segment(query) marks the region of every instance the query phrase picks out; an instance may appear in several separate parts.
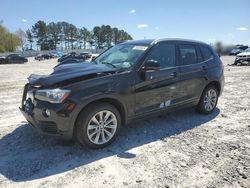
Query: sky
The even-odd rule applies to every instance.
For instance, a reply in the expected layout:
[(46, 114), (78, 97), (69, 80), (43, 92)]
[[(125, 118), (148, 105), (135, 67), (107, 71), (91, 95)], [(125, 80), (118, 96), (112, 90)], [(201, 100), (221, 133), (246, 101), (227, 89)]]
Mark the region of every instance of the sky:
[(91, 30), (94, 26), (101, 25), (110, 25), (126, 31), (135, 39), (173, 38), (183, 38), (203, 41), (208, 43), (212, 43), (218, 40), (226, 44), (245, 44), (250, 45), (250, 0), (186, 0), (97, 0), (93, 1), (85, 0), (1, 0), (0, 5), (0, 18), (3, 22), (3, 25), (13, 32), (19, 28), (26, 30), (39, 20), (43, 20), (47, 23), (61, 21), (66, 21), (80, 27), (85, 27)]

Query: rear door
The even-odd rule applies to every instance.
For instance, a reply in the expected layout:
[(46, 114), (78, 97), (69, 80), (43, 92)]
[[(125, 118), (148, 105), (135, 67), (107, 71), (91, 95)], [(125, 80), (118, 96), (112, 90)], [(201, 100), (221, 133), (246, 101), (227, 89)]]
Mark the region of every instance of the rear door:
[(160, 65), (160, 70), (157, 71), (137, 72), (136, 84), (135, 88), (136, 96), (136, 115), (138, 115), (149, 112), (153, 111), (162, 110), (167, 108), (174, 104), (173, 103), (178, 96), (178, 90), (179, 88), (178, 83), (179, 79), (178, 68), (176, 65), (176, 45), (172, 42), (161, 42), (163, 43), (156, 44), (151, 50), (145, 59), (144, 62), (151, 60), (157, 61)]
[(207, 65), (205, 61), (204, 62), (199, 47), (197, 44), (193, 43), (181, 43), (177, 45), (178, 59), (178, 64), (180, 68), (180, 72), (181, 92), (181, 102), (183, 103), (187, 103), (197, 101), (199, 100), (200, 94), (203, 89), (206, 82), (207, 76)]

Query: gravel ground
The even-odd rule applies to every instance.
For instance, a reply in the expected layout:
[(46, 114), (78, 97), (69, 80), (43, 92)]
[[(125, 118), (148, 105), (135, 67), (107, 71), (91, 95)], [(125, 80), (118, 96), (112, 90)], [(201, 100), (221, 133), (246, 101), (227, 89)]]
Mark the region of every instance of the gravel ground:
[(123, 128), (116, 142), (102, 150), (92, 150), (81, 148), (74, 143), (39, 135), (30, 127), (22, 116), (18, 109), (21, 99), (23, 87), (29, 74), (34, 73), (49, 74), (57, 60), (37, 62), (31, 59), (25, 65), (0, 65), (0, 187), (72, 187), (127, 187), (238, 187), (250, 188), (250, 94), (250, 67), (238, 67), (226, 66), (233, 62), (233, 57), (222, 57), (225, 67), (225, 75), (226, 83), (223, 94), (219, 101), (217, 109), (211, 114), (207, 116), (199, 115), (192, 109), (188, 109), (163, 115), (153, 118), (134, 122)]

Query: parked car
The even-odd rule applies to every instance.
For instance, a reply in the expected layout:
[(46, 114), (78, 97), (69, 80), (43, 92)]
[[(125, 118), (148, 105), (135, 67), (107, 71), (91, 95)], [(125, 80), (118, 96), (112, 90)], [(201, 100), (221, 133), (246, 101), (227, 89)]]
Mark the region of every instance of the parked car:
[(236, 45), (238, 49), (242, 49), (244, 51), (249, 47), (246, 45)]
[(90, 62), (94, 61), (96, 57), (98, 57), (99, 54), (85, 54), (85, 57), (83, 58), (78, 58), (80, 59), (74, 58), (67, 58), (63, 61), (58, 63), (54, 68), (54, 69), (59, 66), (67, 64), (80, 63)]
[(54, 54), (56, 55), (54, 56), (59, 58), (63, 56), (64, 55), (66, 54), (62, 53), (64, 52), (58, 51)]
[(44, 58), (43, 54), (38, 54), (37, 57), (36, 55), (34, 59), (39, 61), (44, 60)]
[(90, 53), (88, 52), (81, 52), (80, 55), (83, 56), (90, 55)]
[(91, 54), (90, 60), (89, 58), (88, 61), (90, 61), (90, 62), (95, 60), (100, 54), (94, 53), (96, 54)]
[(70, 57), (69, 55), (65, 55), (61, 56), (60, 58), (58, 58), (57, 62), (59, 62), (59, 63), (67, 59), (67, 58), (71, 58)]
[(61, 62), (67, 60), (65, 59), (70, 59), (83, 60), (84, 61), (89, 54), (88, 52), (85, 52), (78, 54), (74, 52), (72, 52), (67, 55), (63, 56), (57, 60), (59, 61), (57, 62)]
[(11, 54), (5, 57), (6, 58), (1, 58), (0, 61), (1, 64), (18, 64), (28, 62), (28, 59), (24, 57), (20, 56), (22, 55), (15, 54)]
[(59, 66), (67, 64), (80, 63), (85, 63), (83, 61), (71, 58), (70, 58), (68, 59), (67, 59), (57, 64), (54, 68), (54, 69)]
[(67, 59), (67, 58), (71, 58), (76, 56), (76, 53), (75, 52), (71, 52), (71, 53), (63, 55), (56, 61), (61, 62)]
[(54, 69), (54, 72), (49, 75), (30, 75), (24, 89), (22, 101), (21, 112), (30, 124), (38, 130), (43, 133), (61, 137), (67, 139), (75, 138), (81, 144), (91, 148), (101, 148), (106, 146), (115, 140), (122, 126), (135, 119), (188, 107), (195, 107), (197, 111), (203, 114), (209, 114), (213, 112), (216, 107), (218, 99), (222, 92), (224, 84), (223, 65), (220, 59), (214, 50), (208, 45), (204, 43), (190, 40), (172, 39), (163, 39), (159, 40), (153, 40), (131, 41), (119, 44), (109, 49), (100, 55), (92, 63), (83, 63), (65, 64)]
[(235, 61), (233, 65), (244, 65), (242, 66), (246, 65), (250, 65), (250, 48), (247, 48), (245, 51), (236, 55)]
[(57, 61), (59, 62), (63, 62), (61, 61), (66, 60), (64, 58), (69, 55), (67, 54), (62, 55), (61, 57), (59, 57)]
[(230, 53), (228, 54), (231, 55), (236, 55), (244, 51), (244, 50), (237, 48), (236, 49), (232, 49)]
[(36, 60), (41, 61), (42, 60), (55, 58), (55, 55), (51, 53), (47, 53), (49, 54), (38, 54), (35, 58)]
[(50, 59), (55, 58), (58, 56), (54, 53), (48, 53), (48, 55)]
[(5, 62), (5, 57), (0, 56), (0, 64), (4, 64)]

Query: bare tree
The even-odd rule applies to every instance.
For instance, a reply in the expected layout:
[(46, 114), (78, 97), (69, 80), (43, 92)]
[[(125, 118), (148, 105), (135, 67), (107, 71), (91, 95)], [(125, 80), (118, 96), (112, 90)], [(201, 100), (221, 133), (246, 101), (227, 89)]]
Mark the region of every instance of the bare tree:
[(15, 33), (19, 38), (20, 40), (20, 45), (22, 49), (22, 51), (24, 51), (25, 45), (27, 41), (27, 35), (23, 30), (19, 28)]
[(29, 49), (32, 49), (32, 45), (34, 41), (34, 39), (31, 31), (29, 30), (27, 30), (26, 33), (27, 37), (27, 41), (31, 44), (30, 45)]

